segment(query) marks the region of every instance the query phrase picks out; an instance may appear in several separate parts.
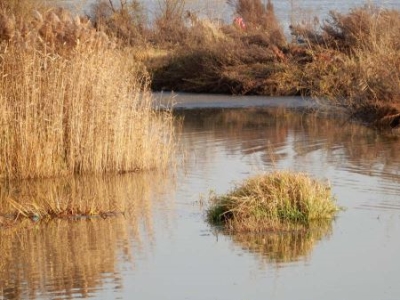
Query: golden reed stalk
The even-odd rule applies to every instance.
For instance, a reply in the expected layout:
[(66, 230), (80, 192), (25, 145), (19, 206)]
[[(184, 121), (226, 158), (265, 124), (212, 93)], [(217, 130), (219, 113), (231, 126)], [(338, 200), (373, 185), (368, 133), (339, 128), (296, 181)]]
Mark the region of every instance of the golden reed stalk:
[(8, 17), (2, 13), (0, 20), (4, 25), (2, 40), (0, 47), (0, 179), (14, 179), (37, 178), (86, 173), (123, 172), (161, 168), (166, 168), (174, 148), (172, 118), (169, 112), (156, 112), (152, 106), (152, 98), (148, 88), (148, 80), (143, 66), (132, 59), (132, 55), (126, 49), (116, 49), (114, 44), (105, 36), (96, 32), (80, 19), (71, 17), (66, 11), (51, 11), (42, 16), (38, 11), (33, 21), (25, 26), (19, 27), (15, 17)]

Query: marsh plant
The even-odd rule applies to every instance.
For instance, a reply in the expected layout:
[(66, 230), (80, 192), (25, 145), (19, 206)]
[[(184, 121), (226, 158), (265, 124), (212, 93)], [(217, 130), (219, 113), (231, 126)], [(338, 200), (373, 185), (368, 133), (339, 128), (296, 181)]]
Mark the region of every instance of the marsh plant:
[(168, 165), (174, 147), (172, 117), (168, 111), (160, 112), (153, 108), (151, 95), (148, 87), (149, 79), (143, 65), (132, 59), (131, 53), (124, 48), (118, 48), (105, 34), (97, 33), (89, 23), (71, 15), (66, 10), (52, 10), (45, 13), (36, 12), (31, 20), (19, 20), (17, 16), (1, 15), (1, 21), (7, 25), (0, 38), (0, 71), (0, 179), (19, 179), (52, 177), (56, 176), (89, 173), (99, 174), (107, 172), (120, 173), (139, 170), (162, 169)]
[(235, 232), (259, 232), (271, 230), (293, 230), (304, 229), (320, 221), (333, 219), (338, 210), (329, 185), (311, 178), (306, 174), (287, 171), (275, 171), (269, 174), (258, 175), (250, 178), (225, 195), (214, 195), (210, 197), (211, 205), (207, 212), (208, 221), (212, 224), (221, 225), (227, 230)]

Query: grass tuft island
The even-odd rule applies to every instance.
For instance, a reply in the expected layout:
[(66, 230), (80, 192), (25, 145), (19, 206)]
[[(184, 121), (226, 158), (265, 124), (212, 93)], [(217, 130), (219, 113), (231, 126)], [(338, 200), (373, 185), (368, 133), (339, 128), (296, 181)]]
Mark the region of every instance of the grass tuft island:
[(273, 230), (282, 230), (305, 229), (314, 223), (331, 221), (339, 209), (332, 194), (329, 184), (315, 180), (306, 174), (288, 171), (275, 171), (268, 174), (257, 175), (248, 179), (227, 194), (218, 196), (214, 195), (210, 197), (211, 205), (207, 212), (207, 220), (214, 225), (221, 226), (228, 231), (236, 233), (241, 232), (259, 232)]

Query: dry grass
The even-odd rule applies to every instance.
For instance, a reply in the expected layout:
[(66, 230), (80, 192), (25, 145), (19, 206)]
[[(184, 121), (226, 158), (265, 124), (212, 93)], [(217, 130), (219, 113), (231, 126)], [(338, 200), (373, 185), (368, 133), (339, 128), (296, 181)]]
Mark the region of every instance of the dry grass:
[[(7, 40), (0, 45), (1, 60), (0, 75), (0, 142), (0, 178), (7, 179), (38, 178), (87, 173), (125, 172), (166, 167), (173, 151), (173, 131), (172, 118), (169, 112), (156, 112), (152, 107), (152, 98), (148, 88), (148, 78), (143, 66), (132, 59), (129, 50), (115, 49), (106, 35), (97, 33), (88, 23), (81, 23), (81, 19), (73, 18), (64, 10), (51, 11), (44, 16), (37, 11), (35, 20), (26, 23), (30, 28), (29, 35), (24, 34), (24, 27), (12, 26), (7, 36), (3, 34), (2, 38)], [(9, 16), (8, 23), (19, 24), (18, 19)], [(8, 17), (3, 14), (3, 21)]]
[(327, 184), (316, 181), (305, 174), (285, 171), (276, 171), (270, 174), (256, 176), (249, 179), (229, 193), (225, 195), (211, 197), (211, 206), (208, 212), (208, 219), (210, 223), (223, 225), (227, 230), (235, 232), (256, 232), (270, 230), (289, 230), (301, 228), (317, 221), (324, 220), (329, 220), (333, 218), (338, 209), (331, 194), (330, 188)]

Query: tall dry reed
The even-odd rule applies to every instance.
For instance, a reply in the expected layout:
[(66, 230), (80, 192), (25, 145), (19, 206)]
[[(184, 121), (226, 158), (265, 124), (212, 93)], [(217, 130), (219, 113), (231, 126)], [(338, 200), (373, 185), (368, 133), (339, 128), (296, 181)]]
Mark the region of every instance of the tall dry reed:
[(52, 11), (45, 16), (36, 13), (36, 22), (29, 36), (24, 38), (23, 31), (14, 26), (10, 30), (9, 38), (0, 45), (0, 125), (0, 178), (13, 179), (47, 177), (79, 173), (125, 172), (167, 167), (173, 148), (173, 133), (172, 118), (169, 112), (159, 113), (152, 108), (152, 98), (148, 88), (148, 79), (142, 65), (134, 61), (128, 50), (112, 48), (105, 37), (96, 33), (91, 29), (86, 30), (88, 25), (62, 11), (57, 13)]

